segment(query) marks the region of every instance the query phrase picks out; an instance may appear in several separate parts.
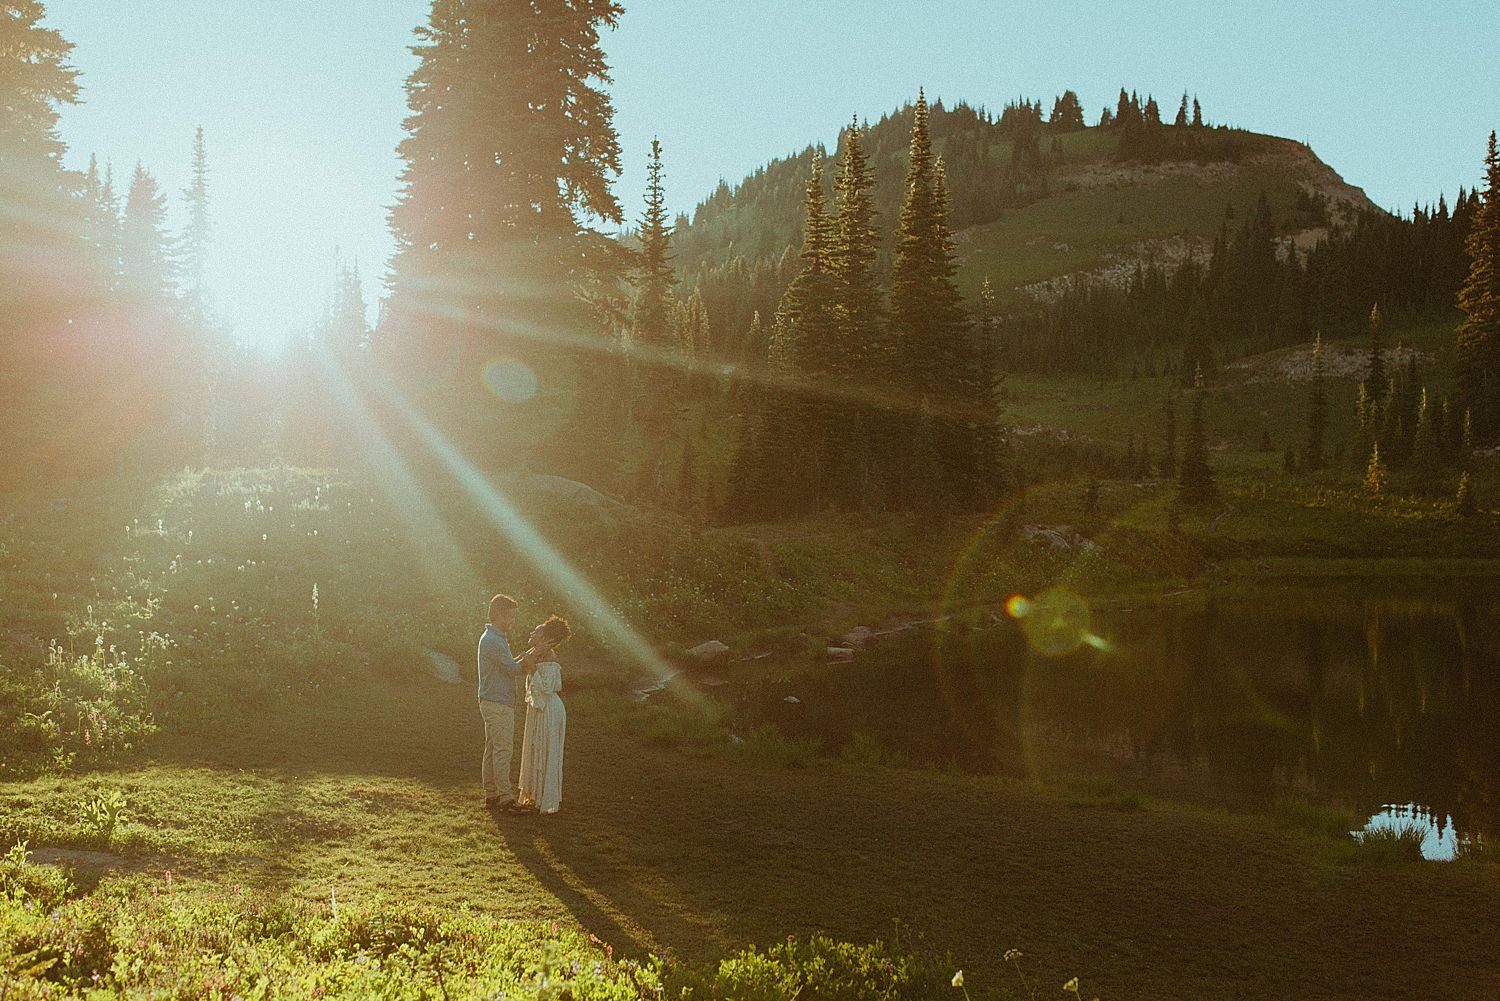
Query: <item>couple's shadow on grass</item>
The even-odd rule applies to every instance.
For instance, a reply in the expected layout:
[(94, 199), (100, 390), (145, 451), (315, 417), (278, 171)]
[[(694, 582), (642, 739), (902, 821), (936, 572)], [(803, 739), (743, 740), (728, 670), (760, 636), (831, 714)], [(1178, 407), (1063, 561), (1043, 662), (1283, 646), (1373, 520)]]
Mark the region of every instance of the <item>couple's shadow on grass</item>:
[(625, 955), (643, 957), (649, 953), (661, 953), (663, 947), (624, 910), (624, 902), (614, 900), (575, 867), (574, 860), (582, 861), (584, 853), (576, 846), (585, 833), (579, 818), (570, 816), (566, 810), (554, 815), (516, 814), (491, 808), (489, 820), (499, 838), (519, 864), (535, 878), (540, 887), (558, 901), (584, 930), (596, 936)]

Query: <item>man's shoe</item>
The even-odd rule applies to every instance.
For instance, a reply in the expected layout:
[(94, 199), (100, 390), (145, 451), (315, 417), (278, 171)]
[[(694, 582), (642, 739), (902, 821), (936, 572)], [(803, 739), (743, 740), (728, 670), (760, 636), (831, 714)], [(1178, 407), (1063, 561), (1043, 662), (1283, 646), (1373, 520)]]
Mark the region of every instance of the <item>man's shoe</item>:
[(485, 797), (485, 808), (492, 809), (502, 807), (508, 803), (515, 802), (512, 800), (504, 800), (497, 796)]
[(521, 814), (527, 814), (535, 812), (535, 808), (515, 800), (509, 800), (501, 807), (507, 812)]

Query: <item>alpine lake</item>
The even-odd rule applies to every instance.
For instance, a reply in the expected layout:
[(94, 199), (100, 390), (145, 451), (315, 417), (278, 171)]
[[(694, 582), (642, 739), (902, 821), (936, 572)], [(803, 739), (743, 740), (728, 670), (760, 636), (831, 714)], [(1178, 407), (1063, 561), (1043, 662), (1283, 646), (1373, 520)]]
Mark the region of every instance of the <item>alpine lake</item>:
[(1353, 838), (1383, 827), (1421, 836), (1423, 857), (1439, 860), (1500, 835), (1500, 597), (1492, 589), (1411, 600), (1335, 587), (1097, 609), (1064, 590), (1009, 601), (1005, 612), (949, 619), (875, 638), (852, 660), (795, 669), (737, 664), (696, 680), (730, 703), (736, 730), (772, 725), (784, 737), (811, 743), (819, 752), (1091, 787), (1128, 805), (1142, 795), (1264, 813), (1294, 804), (1349, 811)]

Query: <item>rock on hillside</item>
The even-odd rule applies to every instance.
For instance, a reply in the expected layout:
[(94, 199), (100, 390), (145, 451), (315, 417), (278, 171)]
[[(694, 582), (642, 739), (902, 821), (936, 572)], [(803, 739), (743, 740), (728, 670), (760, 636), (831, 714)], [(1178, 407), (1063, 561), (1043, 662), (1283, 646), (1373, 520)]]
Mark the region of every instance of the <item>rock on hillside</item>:
[[(1148, 164), (1096, 161), (1073, 166), (1060, 173), (1060, 185), (1064, 191), (1147, 187), (1181, 179), (1230, 188), (1245, 171), (1271, 169), (1289, 179), (1307, 194), (1323, 200), (1330, 225), (1349, 225), (1365, 213), (1381, 211), (1360, 188), (1350, 185), (1305, 144), (1273, 136), (1256, 136), (1257, 152), (1241, 161), (1170, 161)], [(1038, 301), (1054, 301), (1071, 289), (1086, 285), (1110, 285), (1121, 288), (1128, 285), (1140, 265), (1160, 267), (1169, 275), (1190, 258), (1205, 261), (1212, 252), (1213, 240), (1207, 235), (1184, 235), (1140, 240), (1112, 254), (1099, 265), (1023, 286), (1021, 290)], [(1283, 235), (1282, 247), (1294, 245), (1304, 252), (1328, 236), (1328, 227), (1321, 226)]]

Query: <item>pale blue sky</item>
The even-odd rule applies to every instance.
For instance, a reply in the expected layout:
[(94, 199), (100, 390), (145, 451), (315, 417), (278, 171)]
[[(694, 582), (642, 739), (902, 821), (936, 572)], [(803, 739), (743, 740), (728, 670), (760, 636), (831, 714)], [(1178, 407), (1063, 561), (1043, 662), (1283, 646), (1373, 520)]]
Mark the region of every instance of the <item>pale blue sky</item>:
[[(1018, 95), (1050, 102), (1066, 88), (1079, 92), (1091, 123), (1122, 86), (1154, 95), (1170, 115), (1184, 89), (1198, 95), (1208, 119), (1307, 141), (1324, 160), (1383, 207), (1401, 210), (1479, 183), (1486, 136), (1500, 125), (1500, 14), (1491, 0), (1223, 3), (957, 2), (627, 0), (621, 27), (605, 37), (626, 168), (617, 188), (629, 220), (638, 218), (651, 136), (662, 138), (670, 205), (687, 212), (723, 177), (733, 183), (768, 160), (835, 137), (853, 113), (874, 120), (927, 90), (929, 97), (999, 108)], [(395, 196), (411, 29), (427, 17), (427, 0), (46, 0), (48, 22), (73, 42), (85, 103), (62, 113), (69, 166), (83, 168), (91, 151), (112, 162), (121, 186), (138, 159), (164, 184), (179, 215), (196, 125), (206, 128), (216, 234), (210, 281), (219, 312), (246, 335), (272, 340), (313, 322), (332, 279), (335, 251), (358, 258), (372, 304), (391, 248), (384, 212)]]

